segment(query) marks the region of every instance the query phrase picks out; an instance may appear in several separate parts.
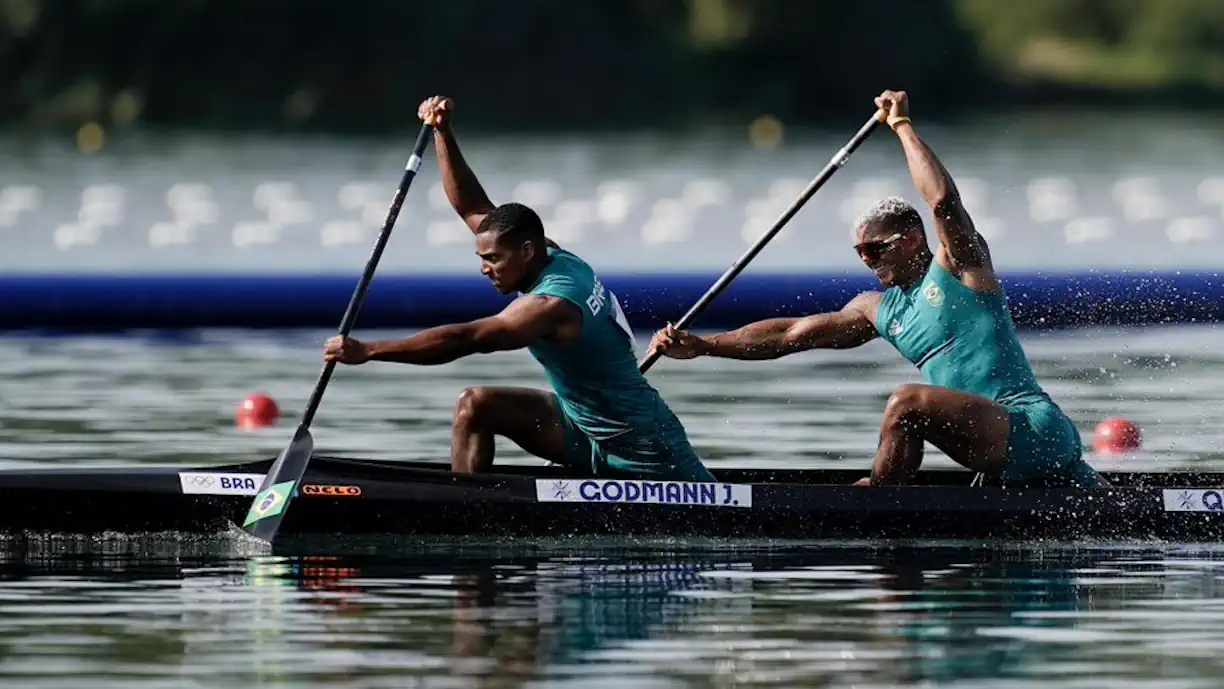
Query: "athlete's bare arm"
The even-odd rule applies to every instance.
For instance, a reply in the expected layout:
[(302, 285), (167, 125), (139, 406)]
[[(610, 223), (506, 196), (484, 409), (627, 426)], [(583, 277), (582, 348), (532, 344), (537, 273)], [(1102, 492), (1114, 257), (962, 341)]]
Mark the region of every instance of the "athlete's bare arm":
[[(419, 108), (418, 114), (424, 122), (434, 127), (434, 143), (445, 192), (450, 203), (472, 232), (476, 233), (485, 216), (496, 207), (490, 199), (460, 151), (451, 126), (451, 121), (454, 105), (450, 99), (438, 95), (424, 101)], [(546, 244), (553, 248), (560, 248), (553, 240), (546, 238)]]
[(434, 143), (444, 189), (450, 203), (472, 232), (476, 232), (481, 222), (495, 207), (464, 158), (455, 139), (451, 123), (454, 105), (448, 97), (436, 96), (425, 100), (419, 107), (418, 114), (422, 121), (434, 127)]
[(525, 295), (516, 299), (497, 315), (459, 324), (445, 325), (427, 329), (408, 338), (400, 340), (364, 343), (350, 338), (333, 337), (325, 347), (325, 359), (351, 364), (360, 364), (369, 361), (384, 361), (422, 365), (441, 365), (469, 355), (521, 349), (543, 339), (565, 343), (576, 338), (581, 328), (581, 312), (571, 303), (555, 296)]
[(860, 346), (874, 339), (878, 334), (875, 328), (875, 315), (881, 294), (877, 292), (866, 292), (855, 297), (839, 311), (819, 314), (798, 318), (779, 318), (763, 320), (732, 331), (704, 337), (669, 327), (657, 332), (650, 345), (651, 353), (657, 350), (664, 356), (680, 359), (709, 356), (747, 360), (775, 359), (791, 354), (816, 348), (843, 349)]
[(977, 232), (951, 176), (932, 150), (918, 135), (912, 123), (908, 121), (908, 99), (905, 91), (885, 91), (875, 102), (887, 115), (887, 122), (894, 128), (903, 148), (914, 185), (932, 210), (935, 228), (941, 244), (936, 255), (937, 260), (971, 289), (984, 292), (998, 291), (1000, 286), (994, 271), (986, 240)]

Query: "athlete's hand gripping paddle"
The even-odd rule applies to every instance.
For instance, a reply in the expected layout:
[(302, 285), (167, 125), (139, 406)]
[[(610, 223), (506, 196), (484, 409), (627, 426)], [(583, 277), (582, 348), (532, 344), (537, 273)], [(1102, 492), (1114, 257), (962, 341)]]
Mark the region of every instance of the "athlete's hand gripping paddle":
[[(688, 329), (696, 319), (709, 305), (746, 267), (800, 209), (827, 181), (834, 173), (848, 162), (850, 156), (868, 137), (881, 122), (878, 111), (863, 125), (847, 144), (836, 152), (830, 161), (808, 185), (799, 196), (763, 235), (744, 253), (673, 327), (678, 330)], [(661, 354), (658, 350), (651, 352), (639, 365), (639, 370), (644, 373), (657, 361)]]

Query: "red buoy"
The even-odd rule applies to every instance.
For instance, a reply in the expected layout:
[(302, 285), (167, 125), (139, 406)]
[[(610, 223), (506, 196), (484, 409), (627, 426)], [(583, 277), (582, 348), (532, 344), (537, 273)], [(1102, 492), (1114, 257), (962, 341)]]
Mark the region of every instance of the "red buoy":
[(275, 425), (279, 417), (279, 408), (276, 402), (266, 394), (260, 393), (255, 393), (246, 397), (237, 407), (235, 416), (236, 424), (241, 428), (246, 429), (265, 428)]
[(1130, 420), (1120, 417), (1111, 417), (1103, 421), (1095, 427), (1094, 438), (1095, 452), (1099, 454), (1119, 454), (1131, 451), (1138, 450), (1141, 446), (1141, 435), (1139, 427)]

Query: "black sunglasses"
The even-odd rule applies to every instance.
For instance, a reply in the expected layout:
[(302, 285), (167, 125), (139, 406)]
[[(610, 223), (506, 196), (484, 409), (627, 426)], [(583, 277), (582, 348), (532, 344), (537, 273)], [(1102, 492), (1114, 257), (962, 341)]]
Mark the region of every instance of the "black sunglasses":
[(893, 244), (903, 237), (905, 233), (896, 233), (882, 240), (865, 242), (853, 245), (855, 250), (864, 260), (873, 260), (877, 259), (890, 249), (892, 248)]

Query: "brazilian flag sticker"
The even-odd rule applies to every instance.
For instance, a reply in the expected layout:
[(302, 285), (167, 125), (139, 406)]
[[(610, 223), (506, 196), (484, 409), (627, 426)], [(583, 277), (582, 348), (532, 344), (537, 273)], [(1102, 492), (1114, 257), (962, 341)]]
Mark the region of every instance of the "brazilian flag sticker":
[(291, 480), (272, 485), (257, 495), (249, 511), (243, 526), (248, 526), (260, 520), (278, 515), (283, 511), (296, 482)]

